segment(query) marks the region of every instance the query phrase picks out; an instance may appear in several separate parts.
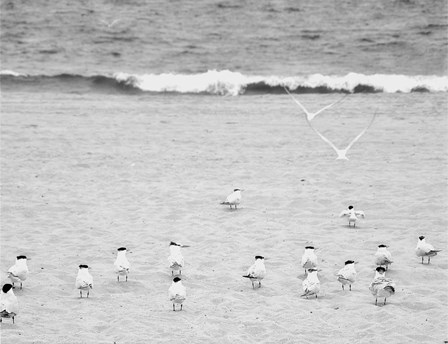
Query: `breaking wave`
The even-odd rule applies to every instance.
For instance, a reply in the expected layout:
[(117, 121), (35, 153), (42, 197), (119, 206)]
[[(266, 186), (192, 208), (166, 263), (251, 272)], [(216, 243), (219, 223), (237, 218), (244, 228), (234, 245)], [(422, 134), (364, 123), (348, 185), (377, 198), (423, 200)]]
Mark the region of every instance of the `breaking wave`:
[(448, 77), (444, 76), (425, 75), (409, 76), (405, 75), (383, 74), (368, 75), (352, 73), (343, 76), (315, 74), (304, 76), (252, 76), (226, 70), (219, 71), (210, 70), (204, 73), (188, 74), (165, 73), (157, 74), (132, 74), (120, 72), (109, 75), (94, 75), (88, 76), (72, 74), (42, 75), (30, 75), (18, 73), (14, 71), (0, 71), (1, 86), (3, 90), (42, 91), (57, 91), (79, 93), (85, 92), (138, 94), (144, 92), (163, 93), (226, 95), (275, 94), (285, 94), (284, 87), (295, 93), (379, 93), (448, 92)]

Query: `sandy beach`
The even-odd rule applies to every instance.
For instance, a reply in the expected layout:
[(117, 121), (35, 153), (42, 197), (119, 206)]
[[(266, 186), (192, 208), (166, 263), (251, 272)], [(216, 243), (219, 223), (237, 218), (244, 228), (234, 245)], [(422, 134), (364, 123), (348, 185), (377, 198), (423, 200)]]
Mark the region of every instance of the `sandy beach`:
[[(312, 123), (342, 148), (367, 124), (376, 107), (379, 115), (371, 129), (348, 151), (348, 161), (335, 160), (337, 154), (310, 129), (290, 98), (276, 96), (214, 97), (199, 99), (194, 96), (139, 96), (131, 97), (42, 93), (38, 94), (3, 93), (2, 98), (2, 165), (1, 282), (7, 282), (6, 272), (20, 253), (29, 257), (30, 274), (22, 290), (15, 290), (21, 307), (14, 326), (9, 319), (3, 320), (1, 336), (2, 343), (297, 343), (443, 343), (446, 337), (448, 269), (447, 246), (447, 142), (447, 102), (443, 94), (351, 95), (335, 112), (317, 116)], [(394, 262), (386, 275), (395, 281), (398, 289), (386, 306), (376, 306), (368, 288), (374, 274), (374, 253), (381, 242), (389, 246)], [(183, 312), (173, 312), (167, 296), (172, 277), (167, 261), (171, 239), (192, 246), (183, 250), (186, 263), (182, 277), (188, 293)], [(316, 245), (319, 261), (321, 289), (318, 299), (301, 299), (303, 274), (300, 259), (306, 244)], [(261, 289), (253, 290), (249, 281), (241, 277), (257, 255), (266, 256), (267, 275)], [(79, 263), (89, 265), (95, 282), (89, 299), (80, 299), (74, 284)], [(127, 247), (131, 270), (128, 282), (117, 283), (112, 264), (119, 246)], [(358, 278), (351, 291), (343, 291), (335, 275), (349, 258), (357, 261)], [(414, 252), (419, 235), (425, 235), (430, 243), (443, 251), (424, 266)], [(367, 214), (354, 230), (337, 215), (351, 203)], [(244, 188), (242, 206), (235, 212), (219, 204), (236, 187)], [(314, 110), (337, 99), (341, 95), (301, 95), (302, 101)]]

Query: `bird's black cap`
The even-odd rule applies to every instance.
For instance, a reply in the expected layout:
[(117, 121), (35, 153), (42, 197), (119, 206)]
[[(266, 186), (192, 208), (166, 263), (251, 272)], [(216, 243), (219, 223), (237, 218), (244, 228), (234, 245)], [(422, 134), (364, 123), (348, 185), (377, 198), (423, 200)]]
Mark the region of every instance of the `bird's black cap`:
[(233, 190), (235, 191), (234, 192), (242, 190), (237, 188)]
[(181, 281), (181, 278), (177, 277), (176, 276), (173, 280), (173, 282), (176, 282)]
[(2, 288), (3, 293), (6, 293), (13, 288), (12, 284), (6, 283), (8, 284), (4, 284)]
[(420, 241), (421, 240), (425, 239), (425, 237), (423, 236), (419, 236)]
[(379, 248), (388, 247), (386, 245), (382, 244), (378, 245)]
[(258, 259), (264, 259), (264, 257), (262, 256), (256, 255), (258, 256), (255, 256), (256, 261)]
[(314, 246), (306, 246), (305, 249), (314, 249)]
[(88, 268), (88, 265), (82, 264), (78, 266), (80, 267), (78, 268)]
[(351, 204), (350, 206), (348, 206), (349, 211), (350, 210), (354, 208)]
[(353, 264), (355, 262), (352, 260), (347, 260), (345, 263), (345, 265), (349, 264)]
[(19, 259), (26, 259), (28, 258), (24, 255), (20, 255), (15, 258)]
[(171, 241), (169, 245), (169, 246), (173, 245), (177, 246), (181, 246), (180, 245), (172, 241)]
[(386, 269), (380, 266), (381, 267), (377, 267), (376, 270), (377, 272), (381, 272), (382, 273), (386, 271)]
[(121, 247), (116, 250), (120, 251), (125, 251), (126, 249), (126, 247)]

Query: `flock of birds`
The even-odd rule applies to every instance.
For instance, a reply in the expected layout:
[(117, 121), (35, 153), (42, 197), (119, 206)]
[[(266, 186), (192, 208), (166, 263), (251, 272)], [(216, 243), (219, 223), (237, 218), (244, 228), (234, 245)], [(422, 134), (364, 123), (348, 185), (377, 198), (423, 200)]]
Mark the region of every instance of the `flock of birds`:
[[(16, 284), (20, 283), (20, 289), (24, 288), (23, 283), (28, 277), (27, 257), (23, 255), (18, 255), (15, 263), (8, 271), (8, 277), (11, 282), (3, 285), (0, 299), (1, 309), (1, 318), (11, 318), (13, 323), (19, 309), (18, 300), (13, 291)], [(182, 269), (184, 265), (184, 258), (180, 249), (189, 246), (171, 241), (169, 245), (170, 253), (168, 259), (169, 265), (173, 279), (168, 291), (169, 299), (172, 303), (173, 311), (181, 310), (187, 295), (186, 288), (182, 283)], [(379, 298), (384, 298), (383, 304), (386, 304), (386, 300), (395, 293), (395, 284), (390, 278), (386, 278), (385, 274), (388, 269), (389, 265), (393, 263), (391, 254), (388, 250), (386, 245), (380, 244), (375, 255), (376, 270), (374, 278), (370, 285), (369, 289), (375, 298), (375, 305)], [(301, 265), (305, 270), (306, 277), (302, 284), (303, 288), (302, 297), (318, 296), (320, 289), (320, 282), (318, 276), (318, 261), (314, 246), (306, 246), (301, 261)], [(250, 279), (253, 288), (261, 286), (261, 281), (266, 277), (265, 257), (257, 255), (254, 263), (242, 277)], [(88, 298), (93, 285), (93, 278), (89, 271), (88, 265), (80, 264), (74, 286), (79, 290), (80, 298), (85, 294)], [(343, 291), (348, 284), (350, 292), (357, 275), (355, 267), (356, 262), (352, 260), (347, 260), (344, 266), (337, 274), (337, 280), (341, 283)], [(126, 256), (127, 249), (123, 247), (117, 248), (117, 254), (114, 266), (118, 283), (122, 277), (127, 281), (130, 270), (130, 264)], [(427, 257), (427, 264), (439, 251), (427, 242), (424, 236), (420, 236), (415, 252), (417, 256), (422, 258), (422, 265), (425, 257)], [(349, 206), (347, 210), (341, 212), (340, 217), (348, 217), (349, 226), (356, 226), (357, 218), (365, 216), (363, 211), (355, 211), (353, 206)], [(241, 189), (235, 189), (221, 204), (227, 205), (236, 210), (241, 201)]]
[(354, 144), (357, 141), (361, 138), (374, 122), (377, 113), (375, 112), (371, 120), (367, 126), (347, 145), (345, 149), (340, 149), (335, 146), (331, 140), (330, 140), (317, 130), (311, 123), (311, 122), (317, 115), (330, 108), (336, 104), (340, 102), (348, 96), (346, 95), (340, 99), (333, 103), (322, 108), (316, 112), (312, 113), (307, 110), (288, 90), (285, 86), (284, 88), (286, 92), (293, 100), (305, 114), (305, 118), (308, 124), (313, 131), (325, 142), (337, 153), (337, 160), (348, 160), (346, 155), (349, 150)]
[[(11, 318), (14, 324), (15, 316), (19, 313), (18, 301), (13, 291), (16, 283), (20, 283), (21, 290), (28, 275), (27, 256), (21, 255), (16, 257), (16, 262), (8, 271), (8, 276), (11, 282), (3, 285), (0, 299), (1, 309), (0, 314), (1, 318)], [(387, 249), (386, 245), (380, 244), (375, 255), (376, 270), (374, 278), (370, 285), (369, 289), (375, 298), (376, 306), (379, 298), (384, 298), (383, 304), (386, 304), (386, 300), (395, 293), (395, 283), (384, 275), (393, 261), (391, 254)], [(170, 242), (169, 248), (170, 252), (168, 259), (173, 279), (168, 291), (169, 299), (172, 303), (173, 311), (177, 309), (176, 305), (180, 305), (180, 311), (187, 296), (186, 289), (181, 278), (184, 259), (180, 248), (189, 246), (174, 242)], [(303, 288), (302, 297), (318, 296), (320, 289), (320, 282), (318, 276), (318, 264), (314, 246), (306, 246), (300, 263), (305, 270), (306, 277), (302, 284)], [(347, 96), (311, 114), (285, 87), (285, 90), (305, 113), (307, 122), (312, 129), (316, 133), (335, 150), (338, 155), (337, 159), (347, 159), (346, 154), (351, 147), (366, 131), (373, 123), (376, 113), (367, 127), (343, 150), (338, 149), (334, 144), (312, 126), (311, 122), (315, 116), (343, 100)], [(243, 277), (250, 279), (254, 290), (256, 285), (261, 288), (261, 281), (266, 277), (266, 269), (263, 256), (257, 255), (254, 263)], [(75, 283), (82, 299), (83, 291), (88, 298), (93, 287), (93, 278), (89, 271), (88, 265), (80, 264)], [(357, 274), (355, 267), (356, 262), (348, 259), (337, 274), (337, 279), (341, 284), (343, 291), (348, 284), (350, 292), (352, 285), (356, 280)], [(117, 276), (117, 282), (123, 276), (127, 282), (130, 269), (130, 264), (126, 256), (126, 247), (120, 247), (117, 251), (117, 255), (114, 265)], [(427, 257), (427, 264), (440, 251), (425, 241), (425, 236), (420, 236), (415, 252), (417, 256), (422, 258), (422, 265), (425, 257)], [(349, 226), (355, 227), (359, 217), (366, 217), (363, 211), (355, 210), (352, 205), (340, 213), (340, 217), (347, 217)], [(222, 204), (236, 210), (241, 201), (241, 189), (235, 189)], [(107, 25), (112, 27), (115, 21)]]

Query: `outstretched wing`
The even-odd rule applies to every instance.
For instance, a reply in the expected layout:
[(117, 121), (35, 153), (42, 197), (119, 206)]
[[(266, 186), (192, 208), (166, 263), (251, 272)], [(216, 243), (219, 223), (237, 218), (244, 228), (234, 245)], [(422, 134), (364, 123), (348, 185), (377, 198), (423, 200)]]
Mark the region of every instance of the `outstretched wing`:
[(310, 119), (311, 120), (320, 113), (331, 107), (345, 99), (348, 95), (349, 94), (345, 94), (343, 97), (329, 105), (326, 106), (321, 109), (313, 114), (312, 115)]
[(365, 129), (361, 131), (361, 133), (356, 136), (349, 144), (346, 148), (345, 150), (348, 151), (357, 140), (365, 134), (365, 133), (370, 127), (373, 123), (377, 114), (377, 112), (376, 110), (370, 122), (367, 127), (363, 128)]
[(345, 210), (341, 212), (339, 216), (340, 217), (349, 216), (350, 214), (350, 212), (346, 210)]
[(332, 147), (335, 152), (338, 153), (340, 150), (328, 139), (316, 129), (312, 126), (309, 120), (307, 118), (307, 121), (312, 130), (319, 135), (322, 140)]
[(345, 95), (340, 99), (334, 102), (333, 103), (322, 108), (316, 112), (315, 113), (311, 113), (291, 94), (285, 86), (284, 88), (288, 95), (289, 94), (295, 103), (304, 111), (307, 116), (307, 119), (311, 121), (313, 118), (322, 112), (340, 102), (348, 96), (348, 94)]
[(355, 211), (355, 215), (360, 216), (364, 218), (365, 217), (365, 213), (362, 211)]
[(305, 113), (307, 117), (307, 118), (311, 118), (312, 116), (302, 104), (290, 93), (286, 87), (284, 87), (285, 91), (290, 95), (293, 100)]

